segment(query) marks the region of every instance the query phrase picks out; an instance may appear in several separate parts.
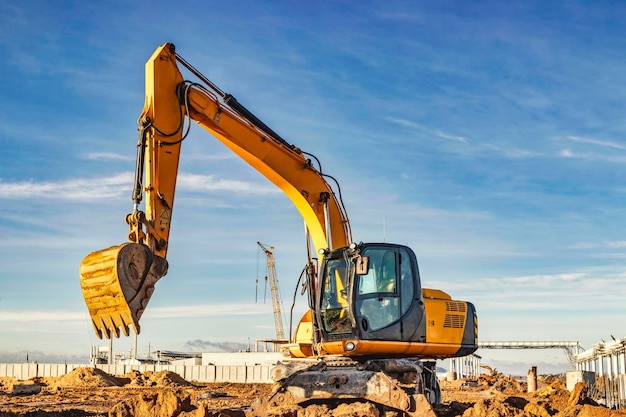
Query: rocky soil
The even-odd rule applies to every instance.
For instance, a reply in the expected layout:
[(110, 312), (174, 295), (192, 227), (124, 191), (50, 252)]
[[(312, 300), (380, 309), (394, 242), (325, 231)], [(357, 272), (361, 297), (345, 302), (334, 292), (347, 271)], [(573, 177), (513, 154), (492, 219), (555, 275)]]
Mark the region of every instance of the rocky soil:
[[(133, 373), (113, 376), (93, 368), (80, 368), (59, 378), (44, 378), (26, 381), (18, 381), (11, 378), (0, 378), (0, 417), (17, 416), (40, 417), (81, 417), (86, 416), (137, 417), (147, 416), (154, 417), (244, 417), (249, 406), (255, 399), (268, 395), (271, 387), (265, 384), (199, 384), (186, 381), (176, 374), (166, 371), (154, 373)], [(494, 376), (484, 375), (477, 381), (443, 382), (443, 404), (434, 407), (434, 414), (439, 417), (506, 417), (626, 417), (626, 410), (611, 410), (599, 405), (588, 396), (585, 384), (578, 384), (573, 392), (568, 392), (560, 378), (547, 378), (540, 381), (539, 388), (535, 393), (526, 393), (526, 385), (500, 374)], [(389, 411), (383, 413), (371, 404), (354, 403), (341, 405), (334, 408), (316, 404), (307, 408), (286, 411), (281, 417), (351, 417), (364, 416), (393, 417), (397, 414)]]

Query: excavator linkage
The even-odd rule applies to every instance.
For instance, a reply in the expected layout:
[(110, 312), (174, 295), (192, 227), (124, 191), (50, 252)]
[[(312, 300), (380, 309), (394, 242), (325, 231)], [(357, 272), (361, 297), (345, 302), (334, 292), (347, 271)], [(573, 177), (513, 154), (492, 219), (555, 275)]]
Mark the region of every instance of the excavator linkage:
[(120, 338), (120, 327), (125, 336), (129, 336), (129, 326), (132, 326), (137, 335), (140, 331), (139, 320), (153, 293), (156, 282), (167, 273), (168, 265), (166, 260), (153, 254), (146, 245), (135, 243), (128, 243), (94, 252), (84, 258), (80, 267), (80, 282), (84, 298), (90, 314), (95, 331), (99, 338), (105, 337), (110, 339), (112, 334), (116, 337)]

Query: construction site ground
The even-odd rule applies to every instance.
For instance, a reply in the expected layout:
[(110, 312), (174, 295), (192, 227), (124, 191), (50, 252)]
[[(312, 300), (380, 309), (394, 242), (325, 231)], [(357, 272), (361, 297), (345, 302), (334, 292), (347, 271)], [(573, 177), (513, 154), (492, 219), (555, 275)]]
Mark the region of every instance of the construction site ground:
[[(247, 409), (254, 400), (269, 394), (272, 386), (265, 384), (199, 384), (186, 381), (176, 374), (166, 371), (154, 373), (133, 373), (113, 376), (92, 368), (79, 368), (66, 375), (56, 378), (42, 378), (20, 382), (11, 378), (0, 378), (0, 417), (11, 416), (46, 417), (59, 416), (77, 417), (88, 416), (133, 417), (151, 416), (176, 417), (245, 416)], [(565, 417), (626, 416), (626, 410), (611, 410), (598, 404), (588, 396), (588, 388), (580, 382), (572, 392), (566, 389), (562, 377), (540, 377), (537, 392), (527, 393), (526, 384), (499, 373), (495, 376), (483, 375), (476, 381), (461, 380), (442, 382), (443, 404), (433, 407), (434, 415), (440, 417), (500, 417), (509, 416), (532, 417)], [(313, 405), (306, 408), (287, 409), (276, 415), (283, 417), (370, 416), (391, 417), (402, 415), (391, 411), (381, 412), (372, 404), (354, 403), (332, 407), (321, 405)]]

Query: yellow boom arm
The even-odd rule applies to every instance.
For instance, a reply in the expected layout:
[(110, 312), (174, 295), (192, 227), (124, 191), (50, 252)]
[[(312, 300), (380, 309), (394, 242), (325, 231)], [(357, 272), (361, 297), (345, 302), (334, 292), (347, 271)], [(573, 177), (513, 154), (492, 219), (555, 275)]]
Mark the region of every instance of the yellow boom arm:
[[(148, 138), (145, 151), (146, 159), (144, 192), (146, 197), (146, 223), (156, 225), (156, 230), (148, 230), (156, 242), (154, 253), (165, 258), (166, 245), (157, 245), (160, 239), (167, 241), (169, 230), (183, 130), (184, 114), (196, 122), (278, 187), (288, 196), (303, 217), (316, 250), (349, 245), (350, 230), (347, 218), (329, 185), (298, 148), (272, 136), (239, 114), (228, 105), (220, 101), (215, 93), (224, 94), (219, 90), (212, 92), (200, 85), (183, 84), (183, 78), (177, 66), (177, 59), (189, 65), (176, 55), (172, 44), (168, 43), (158, 48), (146, 65), (146, 103), (139, 123), (149, 127)], [(331, 239), (326, 238), (329, 230)]]
[[(346, 246), (351, 242), (351, 231), (346, 213), (327, 181), (300, 149), (287, 143), (252, 115), (231, 96), (225, 94), (176, 54), (173, 44), (167, 43), (158, 48), (146, 64), (146, 98), (144, 108), (139, 120), (140, 132), (138, 145), (135, 190), (133, 194), (135, 209), (126, 219), (130, 227), (129, 243), (92, 253), (84, 259), (80, 270), (82, 290), (97, 334), (109, 338), (112, 332), (118, 338), (120, 327), (125, 335), (129, 335), (129, 326), (133, 326), (137, 334), (140, 330), (138, 322), (154, 289), (154, 285), (167, 271), (166, 256), (168, 245), (181, 144), (186, 135), (186, 122), (195, 121), (283, 191), (293, 203), (303, 218), (316, 251)], [(177, 63), (183, 64), (209, 87), (184, 81)], [(139, 209), (139, 204), (145, 196), (145, 213)]]

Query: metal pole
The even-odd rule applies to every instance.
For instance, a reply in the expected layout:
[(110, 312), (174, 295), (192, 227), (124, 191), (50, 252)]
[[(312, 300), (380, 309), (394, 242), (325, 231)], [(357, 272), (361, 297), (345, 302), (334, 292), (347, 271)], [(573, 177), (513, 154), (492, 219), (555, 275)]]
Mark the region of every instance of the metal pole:
[(134, 336), (133, 353), (133, 358), (131, 359), (137, 359), (137, 335), (135, 332)]

